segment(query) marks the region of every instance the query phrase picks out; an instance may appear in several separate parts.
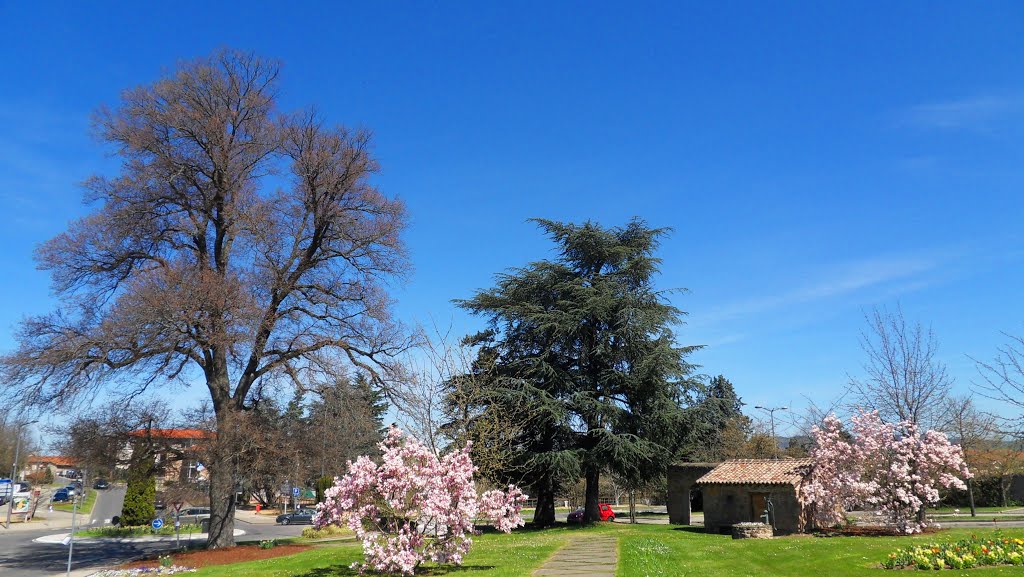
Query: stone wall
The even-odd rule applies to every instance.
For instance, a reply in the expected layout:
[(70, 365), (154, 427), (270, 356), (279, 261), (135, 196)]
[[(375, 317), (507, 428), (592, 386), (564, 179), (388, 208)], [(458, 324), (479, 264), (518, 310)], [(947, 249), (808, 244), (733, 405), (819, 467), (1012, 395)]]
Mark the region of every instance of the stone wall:
[(667, 496), (667, 506), (669, 517), (669, 522), (672, 524), (691, 525), (691, 519), (690, 490), (696, 488), (695, 484), (698, 479), (716, 467), (718, 463), (678, 463), (669, 466), (667, 476), (668, 483)]
[(759, 523), (740, 523), (732, 526), (732, 537), (735, 539), (771, 539), (774, 533), (771, 525)]
[(761, 520), (761, 511), (753, 512), (751, 504), (751, 495), (755, 493), (767, 493), (774, 506), (774, 525), (776, 534), (787, 534), (802, 531), (802, 522), (801, 507), (797, 498), (796, 489), (790, 485), (735, 485), (709, 484), (701, 486), (704, 499), (704, 523), (707, 532), (716, 533), (727, 531), (733, 524), (743, 522), (756, 522)]

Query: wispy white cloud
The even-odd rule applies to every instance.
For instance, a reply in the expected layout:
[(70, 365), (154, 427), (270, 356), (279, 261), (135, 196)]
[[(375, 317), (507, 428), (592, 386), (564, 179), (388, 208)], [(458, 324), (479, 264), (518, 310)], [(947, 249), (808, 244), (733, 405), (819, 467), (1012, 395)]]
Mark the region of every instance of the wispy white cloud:
[(780, 293), (759, 296), (724, 304), (700, 315), (691, 323), (691, 327), (711, 328), (725, 324), (733, 320), (765, 314), (779, 310), (837, 298), (880, 287), (904, 291), (919, 290), (930, 284), (929, 274), (963, 255), (962, 248), (910, 255), (888, 255), (844, 263), (813, 274), (814, 280)]
[(994, 130), (1009, 118), (1024, 113), (1024, 98), (1017, 96), (993, 96), (989, 95), (946, 101), (926, 103), (911, 107), (904, 115), (904, 122), (910, 125), (927, 128), (946, 130), (965, 130), (986, 132)]

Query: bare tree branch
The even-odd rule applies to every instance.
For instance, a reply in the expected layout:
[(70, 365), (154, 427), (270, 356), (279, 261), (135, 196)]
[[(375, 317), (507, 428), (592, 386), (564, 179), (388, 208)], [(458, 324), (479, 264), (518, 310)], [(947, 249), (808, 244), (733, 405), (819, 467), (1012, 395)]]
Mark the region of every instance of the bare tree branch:
[(850, 399), (859, 408), (878, 411), (882, 419), (892, 422), (909, 421), (925, 428), (939, 427), (943, 421), (944, 401), (949, 395), (952, 385), (945, 366), (937, 357), (938, 342), (932, 331), (917, 323), (909, 326), (898, 306), (894, 312), (877, 308), (864, 317), (870, 327), (861, 336), (861, 345), (868, 358), (863, 367), (865, 375), (861, 378), (851, 377), (848, 388)]

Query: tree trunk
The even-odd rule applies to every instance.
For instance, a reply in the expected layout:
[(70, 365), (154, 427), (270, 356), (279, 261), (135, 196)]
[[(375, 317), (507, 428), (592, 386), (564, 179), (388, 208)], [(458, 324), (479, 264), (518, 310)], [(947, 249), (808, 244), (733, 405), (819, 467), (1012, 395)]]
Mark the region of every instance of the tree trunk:
[(217, 447), (210, 452), (211, 460), (207, 465), (209, 472), (209, 488), (211, 516), (209, 520), (208, 548), (213, 549), (234, 546), (235, 481), (234, 466), (231, 456), (232, 446), (237, 443), (237, 423), (234, 418), (241, 409), (235, 407), (233, 403), (222, 403), (214, 406), (217, 414), (217, 437), (214, 443)]
[(537, 502), (533, 519), (532, 524), (537, 527), (546, 527), (554, 525), (555, 521), (555, 515), (554, 494), (549, 479), (545, 479), (534, 486), (537, 496)]
[(210, 493), (210, 506), (211, 512), (209, 532), (207, 546), (211, 549), (235, 546), (235, 542), (233, 533), (234, 527), (235, 499), (234, 500), (235, 485), (229, 461), (219, 463), (210, 463), (209, 469)]
[(999, 481), (1001, 494), (1002, 507), (1004, 508), (1008, 507), (1007, 486), (1008, 485), (1007, 480), (1010, 477), (1002, 476)]
[(587, 465), (585, 473), (586, 486), (585, 495), (585, 501), (584, 522), (589, 523), (600, 521), (599, 496), (599, 485), (600, 469), (595, 465)]
[(971, 517), (976, 517), (977, 513), (973, 489), (973, 479), (968, 477), (967, 482), (968, 492), (970, 509), (971, 511)]

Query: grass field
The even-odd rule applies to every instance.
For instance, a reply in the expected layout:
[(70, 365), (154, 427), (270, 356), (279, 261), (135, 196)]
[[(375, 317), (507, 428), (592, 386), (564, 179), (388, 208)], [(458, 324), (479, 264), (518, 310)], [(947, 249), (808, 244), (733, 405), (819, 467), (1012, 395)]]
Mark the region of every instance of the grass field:
[[(619, 540), (620, 557), (618, 575), (626, 577), (642, 577), (658, 575), (736, 577), (756, 576), (771, 577), (805, 577), (890, 576), (899, 575), (880, 568), (880, 561), (897, 549), (917, 543), (924, 544), (939, 541), (954, 541), (972, 534), (985, 535), (994, 531), (961, 529), (914, 537), (833, 537), (793, 536), (770, 540), (733, 540), (730, 536), (710, 535), (695, 529), (647, 525), (629, 529)], [(977, 569), (955, 573), (969, 575), (1022, 575), (1019, 567), (1006, 566), (999, 568)], [(1019, 530), (1006, 535), (1022, 536), (1024, 532)]]
[[(568, 539), (568, 529), (554, 529), (542, 531), (520, 530), (510, 535), (498, 534), (486, 534), (476, 538), (473, 550), (461, 568), (442, 567), (425, 567), (421, 574), (428, 575), (461, 574), (483, 577), (512, 577), (528, 575)], [(358, 571), (348, 568), (353, 562), (362, 560), (361, 546), (356, 542), (350, 541), (345, 543), (320, 546), (308, 551), (290, 556), (238, 564), (203, 568), (193, 575), (197, 577), (227, 577), (237, 575), (247, 575), (253, 577), (318, 577), (358, 575)]]
[[(77, 511), (80, 514), (91, 514), (93, 506), (97, 497), (97, 491), (90, 489), (85, 489), (85, 497), (82, 503), (79, 504)], [(73, 503), (69, 502), (64, 503), (55, 503), (53, 508), (58, 511), (73, 512)]]
[[(478, 538), (465, 564), (460, 568), (426, 567), (422, 575), (464, 574), (476, 577), (503, 577), (528, 576), (568, 539), (587, 534), (613, 534), (618, 538), (619, 560), (617, 575), (624, 577), (685, 576), (746, 577), (848, 577), (857, 576), (896, 577), (900, 574), (880, 569), (880, 562), (890, 553), (905, 546), (956, 540), (970, 535), (989, 536), (995, 533), (990, 530), (953, 529), (930, 535), (910, 537), (834, 537), (794, 536), (768, 540), (734, 540), (727, 536), (705, 534), (697, 528), (647, 524), (602, 524), (586, 528), (561, 527), (547, 530), (519, 530), (510, 535), (486, 534)], [(361, 550), (356, 542), (320, 546), (296, 555), (246, 563), (200, 569), (196, 577), (223, 577), (234, 575), (281, 577), (320, 577), (357, 575), (348, 565), (361, 559)], [(1005, 566), (958, 571), (952, 574), (985, 577), (997, 575), (1024, 575), (1020, 567)], [(1024, 530), (1006, 530), (1003, 536), (1024, 537)]]
[[(962, 507), (943, 507), (932, 509), (928, 509), (928, 514), (953, 514), (959, 508), (959, 515), (970, 515), (970, 508), (966, 506)], [(1022, 507), (977, 507), (976, 510), (979, 515), (983, 514), (1000, 513), (1006, 511), (1020, 511)]]

